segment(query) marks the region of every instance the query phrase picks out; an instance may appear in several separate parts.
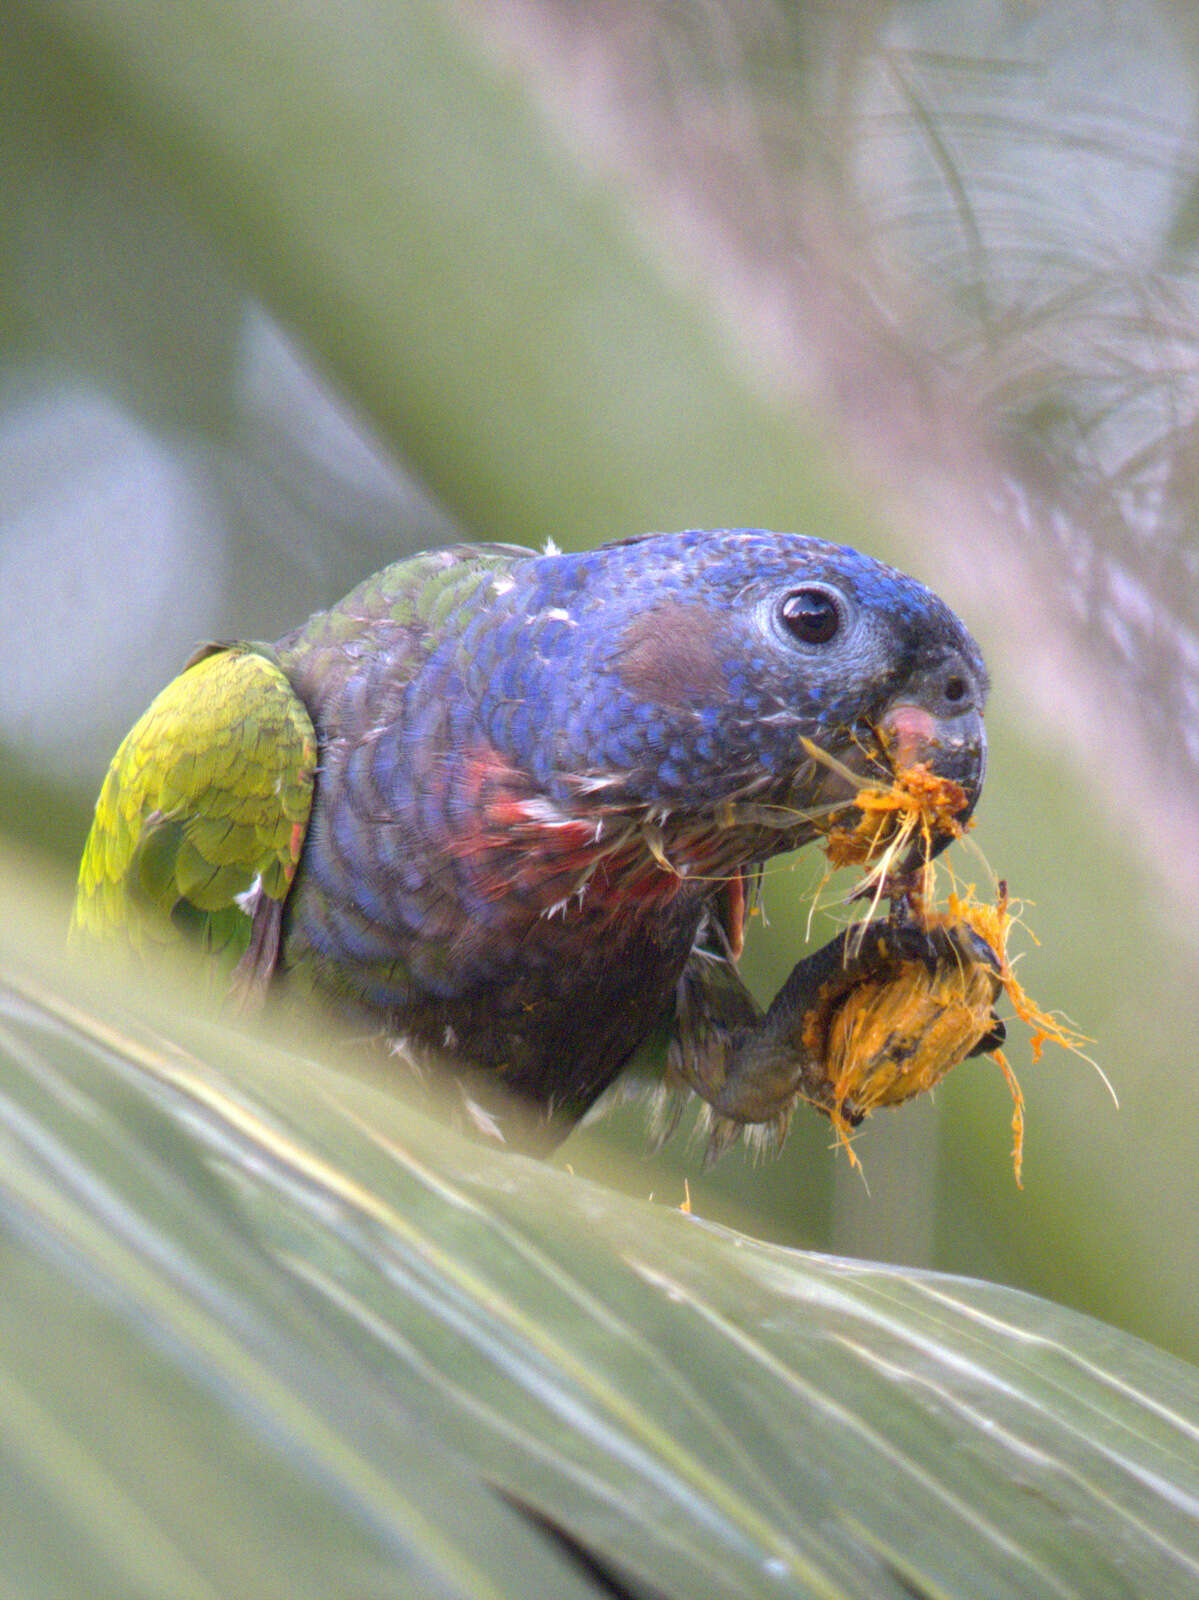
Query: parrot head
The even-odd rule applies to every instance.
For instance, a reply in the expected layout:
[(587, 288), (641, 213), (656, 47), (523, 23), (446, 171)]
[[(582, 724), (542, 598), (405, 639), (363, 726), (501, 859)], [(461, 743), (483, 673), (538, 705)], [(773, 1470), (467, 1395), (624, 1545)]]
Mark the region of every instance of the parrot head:
[[(700, 813), (759, 833), (745, 860), (800, 846), (820, 832), (818, 817), (915, 762), (960, 786), (966, 800), (955, 821), (965, 823), (980, 794), (987, 760), (983, 709), (989, 681), (979, 649), (954, 612), (919, 582), (850, 548), (807, 537), (751, 529), (699, 534), (651, 535), (579, 556), (528, 562), (519, 603), (523, 617), (558, 618), (561, 648), (541, 652), (537, 679), (504, 687), (538, 710), (529, 735), (531, 769), (555, 796), (619, 808), (639, 807), (663, 820)], [(933, 854), (952, 837), (948, 831), (932, 840)]]

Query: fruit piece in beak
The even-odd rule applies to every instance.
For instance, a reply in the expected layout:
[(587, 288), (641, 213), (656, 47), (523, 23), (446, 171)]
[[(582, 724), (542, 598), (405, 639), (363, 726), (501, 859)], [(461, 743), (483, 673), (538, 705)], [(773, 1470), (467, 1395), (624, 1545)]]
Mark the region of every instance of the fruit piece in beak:
[(879, 735), (897, 779), (914, 768), (923, 768), (935, 778), (959, 786), (965, 800), (949, 817), (933, 819), (932, 849), (928, 859), (940, 852), (967, 824), (981, 793), (986, 769), (986, 736), (981, 712), (972, 705), (955, 714), (937, 715), (910, 701), (900, 701), (890, 706), (879, 723)]

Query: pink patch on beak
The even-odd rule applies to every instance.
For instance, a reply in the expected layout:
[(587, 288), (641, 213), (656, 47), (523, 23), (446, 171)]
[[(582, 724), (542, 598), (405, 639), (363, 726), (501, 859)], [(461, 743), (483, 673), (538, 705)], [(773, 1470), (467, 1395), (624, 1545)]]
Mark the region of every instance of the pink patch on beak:
[(924, 709), (912, 704), (901, 704), (891, 707), (880, 724), (880, 729), (896, 769), (909, 767), (926, 758), (937, 742), (938, 725), (935, 718)]

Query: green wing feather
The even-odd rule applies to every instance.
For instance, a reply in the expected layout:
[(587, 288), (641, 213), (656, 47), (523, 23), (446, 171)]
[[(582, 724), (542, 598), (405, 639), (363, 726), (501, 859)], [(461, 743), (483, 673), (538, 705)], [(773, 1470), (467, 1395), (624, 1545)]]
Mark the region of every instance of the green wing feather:
[(206, 645), (156, 699), (122, 742), (105, 778), (82, 859), (71, 933), (121, 937), (138, 947), (148, 939), (165, 940), (181, 927), (199, 928), (213, 945), (247, 946), (253, 913), (265, 909), (276, 925), (299, 860), (311, 806), (317, 749), (311, 718), (271, 650), (261, 645)]

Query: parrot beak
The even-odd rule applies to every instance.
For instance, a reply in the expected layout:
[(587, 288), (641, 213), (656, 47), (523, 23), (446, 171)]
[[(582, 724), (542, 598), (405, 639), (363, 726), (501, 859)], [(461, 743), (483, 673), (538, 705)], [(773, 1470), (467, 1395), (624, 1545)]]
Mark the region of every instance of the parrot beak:
[[(987, 744), (982, 712), (976, 704), (968, 701), (959, 712), (945, 707), (937, 714), (905, 697), (890, 706), (879, 723), (879, 732), (893, 769), (897, 771), (923, 763), (931, 772), (962, 787), (967, 803), (955, 814), (954, 822), (964, 828), (981, 794), (986, 768)], [(944, 849), (954, 835), (943, 831), (934, 836), (930, 859)]]

